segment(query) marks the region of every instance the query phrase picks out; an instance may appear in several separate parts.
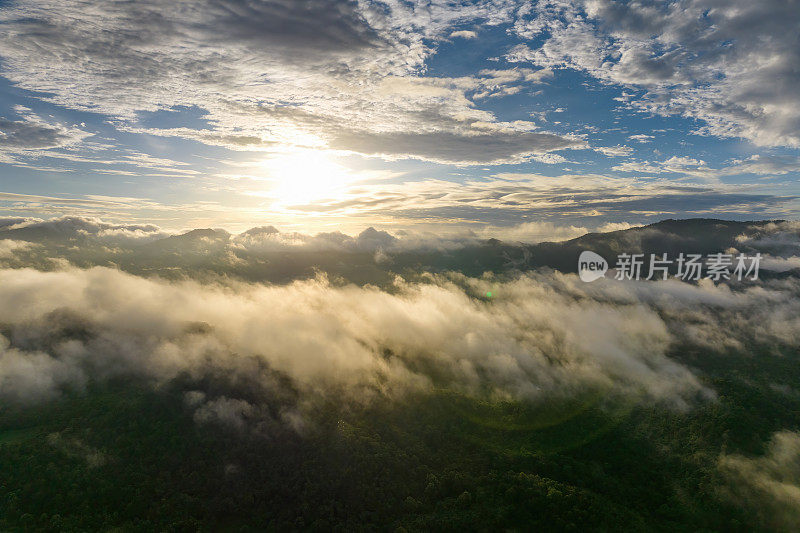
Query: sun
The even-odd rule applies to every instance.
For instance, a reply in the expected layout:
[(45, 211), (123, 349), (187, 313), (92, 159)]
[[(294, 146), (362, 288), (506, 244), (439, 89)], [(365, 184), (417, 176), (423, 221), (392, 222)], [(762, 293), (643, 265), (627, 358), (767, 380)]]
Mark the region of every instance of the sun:
[(261, 166), (267, 171), (267, 179), (275, 185), (266, 193), (282, 205), (294, 205), (335, 198), (339, 195), (344, 186), (353, 181), (353, 177), (347, 168), (332, 160), (330, 156), (323, 150), (299, 149), (281, 153), (269, 159), (262, 161)]

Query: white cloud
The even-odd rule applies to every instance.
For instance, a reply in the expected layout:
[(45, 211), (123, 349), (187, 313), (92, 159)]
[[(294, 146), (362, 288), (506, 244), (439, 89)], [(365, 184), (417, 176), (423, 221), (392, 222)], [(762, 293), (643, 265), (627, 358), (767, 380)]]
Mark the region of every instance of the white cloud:
[(792, 431), (780, 431), (773, 434), (766, 456), (751, 458), (733, 454), (720, 456), (719, 467), (729, 480), (724, 490), (741, 504), (752, 508), (760, 518), (761, 524), (769, 529), (792, 531), (800, 520), (800, 434)]
[[(92, 217), (64, 216), (47, 220), (33, 219), (26, 219), (10, 224), (0, 224), (0, 231), (15, 231), (14, 235), (19, 235), (36, 240), (59, 239), (74, 240), (90, 237), (102, 242), (115, 243), (124, 243), (143, 242), (165, 237), (170, 234), (151, 224), (114, 224)], [(3, 239), (0, 243), (10, 243), (11, 249), (21, 249), (23, 244)]]
[(33, 247), (33, 243), (21, 241), (16, 241), (8, 239), (0, 239), (0, 259), (7, 259), (15, 256), (16, 252), (27, 250)]
[(592, 149), (605, 155), (609, 157), (622, 157), (631, 155), (633, 151), (632, 147), (617, 145), (612, 147), (593, 147)]
[(724, 171), (716, 171), (707, 167), (705, 161), (682, 156), (674, 156), (662, 161), (643, 161), (629, 160), (614, 166), (612, 170), (623, 172), (632, 172), (644, 174), (651, 174), (674, 173), (704, 178), (714, 178), (724, 174)]
[(631, 135), (627, 138), (630, 140), (638, 141), (640, 143), (647, 143), (651, 141), (654, 137), (655, 136), (644, 134), (634, 134), (636, 135)]
[(449, 37), (452, 38), (473, 39), (477, 38), (477, 34), (475, 31), (467, 30), (458, 30), (460, 31), (455, 31), (451, 33)]
[(79, 127), (45, 119), (31, 112), (26, 108), (17, 105), (16, 111), (22, 116), (19, 120), (11, 120), (0, 117), (0, 163), (6, 163), (34, 169), (51, 170), (59, 171), (57, 168), (40, 168), (34, 161), (44, 156), (51, 157), (61, 157), (65, 150), (74, 149), (79, 146), (83, 146), (85, 139), (91, 135)]
[[(226, 278), (223, 285), (141, 278), (110, 268), (79, 269), (64, 265), (47, 273), (26, 268), (0, 269), (0, 322), (4, 327), (0, 347), (0, 397), (21, 401), (53, 398), (66, 388), (81, 388), (89, 380), (121, 376), (140, 377), (160, 384), (181, 375), (191, 381), (219, 373), (274, 387), (274, 371), (288, 378), (306, 396), (334, 394), (361, 402), (375, 394), (397, 394), (430, 390), (431, 379), (469, 394), (487, 390), (499, 397), (532, 398), (595, 389), (687, 407), (698, 397), (710, 394), (693, 373), (667, 356), (673, 346), (697, 346), (711, 357), (726, 357), (731, 349), (781, 354), (800, 344), (800, 285), (796, 278), (766, 280), (743, 288), (703, 280), (696, 285), (675, 281), (582, 283), (574, 274), (534, 273), (507, 278), (423, 274), (417, 283), (396, 278), (390, 290), (333, 283), (321, 278), (280, 285), (250, 284)], [(293, 246), (371, 254), (376, 251), (415, 249), (424, 238), (368, 230), (356, 237), (333, 233), (312, 237), (261, 227), (236, 236), (220, 231), (201, 230), (189, 235), (203, 242), (202, 255), (217, 244), (282, 252)], [(216, 422), (240, 428), (265, 414), (245, 398), (191, 394), (186, 397), (199, 423)], [(68, 237), (92, 235), (101, 240), (109, 227), (97, 221), (60, 220), (47, 222), (13, 219), (0, 224), (15, 231), (51, 229)], [(505, 228), (507, 240), (534, 241), (567, 239), (584, 233), (586, 228), (539, 222)], [(779, 246), (796, 228), (796, 222), (753, 225), (735, 242), (745, 250)], [(618, 242), (636, 246), (635, 240), (672, 238), (652, 228), (619, 237)], [(152, 257), (156, 249), (167, 262), (175, 257), (173, 248), (140, 248), (139, 241), (129, 240), (131, 251)], [(92, 264), (88, 246), (75, 257)], [(498, 235), (499, 228), (487, 228), (478, 238)], [(628, 225), (619, 222), (603, 229), (616, 230)], [(393, 261), (384, 253), (381, 261)]]
[(597, 230), (599, 232), (610, 232), (626, 230), (637, 227), (639, 226), (625, 222), (608, 222), (598, 227)]
[(547, 154), (535, 155), (531, 157), (532, 160), (547, 164), (559, 164), (567, 162), (567, 159), (558, 154), (548, 153)]
[(746, 1), (686, 0), (662, 4), (634, 2), (620, 3), (607, 0), (571, 1), (542, 0), (522, 11), (514, 26), (517, 34), (530, 43), (544, 34), (544, 43), (536, 47), (519, 45), (507, 56), (512, 60), (529, 62), (549, 68), (567, 67), (585, 71), (602, 81), (637, 87), (646, 90), (644, 97), (627, 100), (633, 108), (656, 113), (690, 116), (706, 122), (697, 133), (744, 137), (760, 145), (779, 145), (800, 146), (800, 101), (797, 90), (800, 55), (795, 38), (800, 12), (793, 3), (780, 0), (757, 2)]
[(344, 189), (339, 198), (307, 205), (292, 206), (299, 212), (335, 214), (343, 216), (368, 213), (391, 215), (396, 221), (421, 219), (432, 220), (457, 218), (500, 225), (519, 222), (521, 214), (537, 217), (560, 215), (604, 216), (614, 220), (636, 211), (656, 214), (675, 213), (690, 215), (708, 214), (716, 208), (725, 209), (733, 202), (737, 205), (732, 209), (739, 212), (753, 211), (782, 213), (781, 207), (792, 201), (791, 196), (785, 198), (762, 193), (757, 185), (727, 185), (708, 179), (705, 172), (701, 183), (675, 184), (663, 179), (641, 177), (621, 178), (595, 174), (583, 175), (564, 174), (556, 176), (522, 173), (502, 173), (483, 179), (471, 179), (461, 183), (439, 180), (426, 180), (376, 185), (366, 190), (362, 187)]
[(787, 257), (785, 258), (766, 255), (761, 258), (760, 267), (766, 270), (770, 270), (780, 272), (796, 269), (800, 269), (800, 257), (796, 256)]
[[(0, 296), (7, 305), (0, 309), (0, 320), (15, 339), (24, 331), (25, 348), (6, 346), (0, 350), (0, 396), (13, 399), (39, 399), (52, 396), (65, 386), (82, 386), (89, 373), (96, 378), (124, 375), (141, 376), (160, 382), (182, 375), (198, 377), (221, 370), (270, 381), (266, 371), (282, 371), (306, 394), (338, 390), (359, 398), (375, 386), (389, 395), (411, 390), (429, 390), (431, 377), (419, 369), (434, 368), (438, 379), (461, 391), (476, 393), (485, 387), (500, 397), (538, 398), (544, 395), (565, 395), (589, 387), (616, 393), (649, 397), (680, 406), (704, 389), (689, 370), (664, 355), (671, 337), (659, 315), (638, 305), (577, 302), (567, 293), (554, 292), (553, 288), (570, 278), (524, 278), (501, 285), (488, 280), (436, 278), (425, 284), (399, 283), (392, 294), (368, 287), (335, 287), (322, 280), (298, 282), (286, 286), (234, 285), (228, 288), (142, 279), (107, 268), (51, 272), (27, 270), (0, 270)], [(250, 409), (244, 404), (228, 398), (205, 404), (197, 414), (203, 421), (217, 419), (235, 425)], [(76, 338), (64, 333), (72, 322), (93, 334)], [(470, 296), (492, 289), (496, 298), (489, 303)]]
[(481, 235), (487, 238), (493, 237), (508, 242), (534, 243), (545, 242), (557, 242), (571, 239), (589, 233), (586, 228), (572, 225), (564, 226), (559, 226), (549, 222), (529, 222), (507, 227), (502, 227), (490, 226), (481, 230)]
[[(233, 9), (226, 0), (160, 2), (149, 0), (132, 4), (111, 2), (89, 3), (74, 0), (65, 2), (18, 2), (0, 9), (0, 54), (3, 58), (3, 74), (20, 87), (52, 94), (48, 99), (68, 107), (102, 112), (118, 119), (116, 125), (123, 130), (182, 136), (235, 149), (266, 149), (280, 145), (319, 147), (329, 144), (373, 154), (371, 138), (408, 139), (403, 157), (464, 162), (464, 149), (447, 150), (455, 142), (464, 145), (474, 140), (470, 125), (477, 122), (491, 124), (499, 122), (493, 114), (476, 108), (471, 99), (511, 94), (521, 89), (497, 80), (478, 92), (482, 80), (466, 79), (435, 90), (432, 81), (421, 91), (386, 94), (384, 81), (388, 78), (415, 78), (435, 48), (428, 43), (446, 39), (455, 28), (471, 21), (491, 25), (511, 20), (515, 2), (484, 0), (456, 9), (447, 3), (367, 1), (330, 3), (326, 0), (314, 0), (300, 4), (291, 0), (249, 1)], [(191, 104), (206, 111), (211, 130), (169, 129), (164, 131), (143, 128), (136, 122), (139, 112), (163, 110)], [(529, 134), (508, 132), (508, 144), (520, 145), (530, 140)], [(414, 134), (437, 142), (414, 142)], [(435, 151), (440, 143), (444, 147), (442, 155)], [(525, 150), (512, 151), (509, 160)], [(539, 153), (538, 142), (529, 153)], [(518, 81), (531, 81), (527, 74)]]
[(37, 150), (64, 146), (78, 141), (83, 136), (87, 136), (78, 130), (72, 129), (56, 124), (49, 124), (36, 117), (29, 116), (22, 120), (14, 121), (0, 118), (0, 149), (5, 151), (12, 150)]
[(379, 155), (390, 158), (414, 157), (442, 163), (477, 165), (482, 164), (522, 162), (528, 157), (546, 154), (547, 161), (558, 162), (558, 156), (546, 153), (550, 151), (585, 147), (585, 141), (547, 133), (525, 132), (511, 132), (479, 133), (466, 135), (441, 132), (424, 134), (412, 133), (374, 134), (352, 132), (336, 136), (331, 143), (332, 148), (353, 150), (365, 154)]

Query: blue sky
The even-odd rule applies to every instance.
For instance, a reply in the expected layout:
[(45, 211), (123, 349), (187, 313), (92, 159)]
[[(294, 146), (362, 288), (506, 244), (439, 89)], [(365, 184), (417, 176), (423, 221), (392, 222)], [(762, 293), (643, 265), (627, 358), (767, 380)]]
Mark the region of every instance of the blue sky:
[(794, 30), (800, 22), (800, 12), (791, 1), (711, 1), (648, 2), (487, 0), (464, 3), (448, 1), (221, 0), (146, 2), (0, 1), (0, 215), (24, 217), (89, 216), (114, 221), (154, 223), (169, 229), (212, 226), (238, 230), (269, 223), (287, 229), (356, 231), (367, 226), (524, 234), (547, 227), (560, 234), (696, 216), (735, 219), (797, 218), (800, 168), (800, 59)]

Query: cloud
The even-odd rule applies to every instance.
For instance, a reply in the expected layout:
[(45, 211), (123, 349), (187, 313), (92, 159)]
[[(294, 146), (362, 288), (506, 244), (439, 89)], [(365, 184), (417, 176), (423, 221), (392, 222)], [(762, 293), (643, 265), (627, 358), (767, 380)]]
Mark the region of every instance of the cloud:
[(208, 247), (222, 243), (232, 251), (250, 254), (266, 254), (295, 251), (336, 252), (354, 253), (383, 251), (397, 252), (433, 250), (443, 251), (478, 245), (490, 238), (527, 243), (565, 240), (587, 233), (587, 228), (571, 226), (559, 226), (550, 222), (527, 222), (510, 226), (484, 226), (478, 232), (460, 229), (446, 234), (402, 229), (389, 232), (370, 227), (353, 236), (338, 232), (322, 232), (315, 234), (279, 230), (273, 226), (259, 226), (234, 235), (220, 229), (194, 230), (183, 233), (168, 232), (152, 224), (116, 224), (90, 217), (63, 216), (48, 220), (30, 219), (0, 219), (0, 258), (11, 257), (18, 251), (28, 250), (52, 243), (73, 246), (80, 244), (87, 252), (92, 244), (112, 245), (125, 248), (158, 241), (189, 244), (197, 239)]
[(306, 205), (294, 205), (289, 208), (302, 213), (320, 213), (344, 215), (367, 214), (393, 217), (394, 221), (437, 220), (458, 220), (503, 225), (517, 224), (524, 215), (536, 219), (544, 218), (562, 225), (575, 224), (575, 217), (602, 217), (591, 224), (598, 225), (608, 220), (619, 221), (634, 214), (639, 216), (635, 221), (641, 221), (643, 216), (657, 216), (662, 219), (667, 213), (685, 217), (724, 214), (740, 217), (742, 212), (755, 213), (761, 218), (780, 218), (789, 208), (795, 197), (761, 193), (759, 187), (742, 185), (730, 186), (719, 183), (675, 183), (646, 177), (622, 178), (596, 174), (586, 175), (565, 174), (557, 176), (511, 172), (495, 174), (484, 179), (469, 179), (462, 183), (439, 180), (422, 180), (397, 184), (380, 184), (369, 188), (357, 187), (343, 189), (339, 198), (320, 201)]
[(76, 141), (73, 131), (58, 125), (51, 125), (32, 120), (24, 120), (14, 121), (0, 118), (0, 150), (27, 150), (59, 147)]
[(460, 31), (455, 31), (450, 34), (449, 37), (452, 38), (473, 39), (477, 39), (477, 34), (475, 31), (467, 30), (458, 30)]
[(763, 2), (690, 0), (661, 4), (594, 0), (569, 2), (544, 1), (522, 10), (514, 25), (515, 31), (526, 43), (513, 49), (509, 55), (510, 60), (529, 62), (548, 68), (566, 67), (584, 71), (602, 81), (642, 89), (645, 95), (628, 100), (631, 107), (649, 112), (687, 116), (706, 121), (697, 133), (729, 137), (744, 137), (759, 145), (777, 145), (800, 146), (800, 101), (796, 90), (800, 58), (793, 31), (800, 20), (800, 13), (792, 2), (773, 0)]
[[(464, 156), (463, 148), (434, 155), (431, 147), (412, 137), (419, 132), (434, 138), (441, 132), (443, 145), (459, 142), (464, 125), (474, 122), (498, 123), (494, 114), (477, 109), (467, 94), (481, 81), (464, 80), (432, 97), (430, 93), (388, 95), (382, 92), (387, 78), (416, 78), (438, 42), (445, 40), (457, 26), (472, 22), (494, 25), (512, 20), (513, 2), (481, 1), (462, 6), (417, 1), (407, 2), (309, 0), (301, 3), (288, 0), (234, 2), (219, 0), (164, 2), (149, 0), (135, 3), (111, 2), (90, 3), (73, 0), (66, 2), (19, 2), (0, 8), (0, 38), (4, 75), (19, 87), (49, 94), (47, 99), (67, 107), (100, 112), (115, 118), (115, 126), (124, 130), (186, 137), (235, 149), (266, 149), (279, 145), (321, 147), (332, 141), (349, 150), (376, 153), (357, 133), (339, 136), (342, 126), (356, 124), (366, 133), (381, 136), (409, 136), (404, 156), (438, 160)], [(139, 120), (142, 113), (179, 108), (192, 105), (203, 111), (208, 130), (144, 128)], [(513, 93), (520, 89), (502, 87), (480, 97)]]
[(510, 242), (532, 243), (545, 242), (545, 241), (554, 242), (571, 239), (585, 234), (589, 231), (585, 227), (567, 226), (556, 226), (555, 224), (547, 222), (528, 222), (509, 227), (496, 227), (492, 226), (485, 228), (480, 232), (482, 236), (491, 237)]
[[(91, 135), (77, 127), (46, 120), (20, 105), (14, 109), (22, 118), (18, 120), (12, 120), (0, 117), (0, 163), (7, 163), (20, 166), (38, 169), (31, 161), (44, 157), (60, 157), (62, 152), (82, 145), (84, 140)], [(59, 170), (46, 167), (42, 170)]]
[(770, 529), (792, 531), (800, 519), (800, 434), (792, 431), (780, 431), (773, 435), (765, 456), (752, 458), (732, 454), (719, 457), (719, 468), (728, 479), (728, 483), (723, 490), (728, 493), (738, 502), (753, 509), (759, 517), (762, 525)]
[(35, 246), (31, 243), (22, 241), (16, 241), (8, 239), (0, 239), (0, 259), (7, 259), (12, 257), (19, 251), (27, 250)]
[(800, 221), (779, 221), (768, 224), (763, 227), (753, 227), (736, 237), (736, 247), (747, 250), (769, 254), (776, 256), (787, 257), (800, 254)]
[(795, 269), (800, 269), (800, 257), (794, 256), (785, 258), (779, 257), (766, 256), (761, 259), (760, 267), (764, 269), (778, 272), (782, 272)]
[(785, 175), (794, 172), (800, 171), (800, 158), (795, 156), (781, 155), (761, 155), (757, 154), (743, 160), (735, 160), (729, 165), (720, 170), (720, 175), (740, 175), (745, 174), (768, 175)]
[(80, 387), (84, 385), (85, 376), (79, 369), (74, 367), (71, 362), (55, 358), (46, 353), (35, 351), (22, 351), (10, 346), (8, 340), (0, 334), (0, 395), (7, 400), (22, 402), (40, 401), (56, 397), (60, 388), (65, 386)]
[(562, 156), (558, 154), (549, 154), (534, 155), (530, 158), (541, 163), (550, 164), (559, 164), (564, 163), (569, 161)]
[(713, 178), (722, 175), (723, 172), (713, 170), (706, 166), (706, 162), (701, 160), (682, 156), (674, 156), (662, 161), (641, 161), (629, 160), (614, 166), (612, 169), (619, 172), (632, 172), (644, 174), (651, 174), (674, 173), (704, 178)]
[(91, 238), (101, 242), (121, 244), (123, 243), (144, 242), (165, 237), (170, 234), (151, 224), (115, 224), (103, 221), (97, 218), (72, 216), (63, 216), (48, 220), (32, 219), (10, 219), (11, 224), (0, 224), (0, 231), (18, 238), (24, 238), (35, 242), (41, 240), (80, 241)]
[(629, 156), (633, 151), (633, 149), (627, 146), (618, 145), (611, 147), (593, 147), (592, 149), (605, 155), (609, 157), (620, 157)]
[(68, 457), (81, 459), (91, 468), (102, 466), (108, 462), (110, 458), (109, 455), (87, 444), (81, 438), (68, 436), (70, 432), (71, 428), (64, 431), (48, 434), (46, 441), (48, 444)]
[[(130, 374), (163, 383), (184, 374), (195, 379), (218, 372), (248, 375), (272, 384), (271, 371), (287, 376), (306, 395), (338, 391), (353, 397), (429, 390), (434, 382), (477, 395), (482, 389), (493, 395), (534, 399), (549, 395), (568, 395), (587, 388), (651, 397), (680, 406), (704, 389), (689, 370), (665, 356), (671, 335), (657, 314), (637, 305), (577, 302), (573, 296), (552, 290), (565, 280), (532, 277), (492, 286), (498, 299), (487, 303), (472, 296), (486, 291), (488, 280), (435, 278), (424, 284), (399, 283), (391, 293), (368, 287), (336, 287), (321, 279), (280, 286), (240, 285), (225, 288), (188, 282), (173, 283), (139, 278), (106, 268), (44, 272), (24, 270), (0, 270), (0, 294), (7, 304), (0, 312), (0, 321), (9, 338), (0, 357), (0, 395), (8, 399), (37, 400), (54, 396), (65, 387), (80, 388), (88, 380)], [(198, 416), (205, 420), (214, 417), (232, 421), (247, 414), (247, 407), (232, 399), (207, 405)]]
[[(507, 172), (455, 181), (407, 177), (341, 186), (334, 196), (307, 203), (286, 202), (277, 209), (267, 208), (262, 196), (250, 195), (233, 211), (222, 202), (159, 203), (150, 199), (91, 195), (76, 198), (0, 193), (0, 200), (8, 212), (44, 218), (62, 215), (136, 221), (143, 225), (156, 221), (174, 231), (187, 226), (226, 226), (240, 231), (256, 220), (282, 225), (293, 224), (301, 214), (308, 219), (336, 216), (347, 231), (367, 226), (377, 220), (394, 228), (429, 230), (425, 225), (450, 223), (454, 221), (505, 226), (518, 224), (526, 220), (545, 220), (561, 226), (576, 225), (595, 227), (607, 222), (643, 223), (671, 216), (678, 218), (701, 216), (772, 219), (789, 218), (796, 208), (797, 198), (786, 189), (772, 187), (762, 182), (726, 184), (719, 179), (721, 172), (711, 168), (673, 165), (671, 175), (692, 177), (678, 182), (659, 177), (665, 167), (658, 162), (635, 162), (623, 167), (632, 173), (628, 178), (604, 174), (571, 174), (551, 175)], [(264, 190), (264, 181), (251, 180), (243, 185), (255, 191)], [(467, 157), (472, 157), (465, 145), (458, 144)], [(331, 227), (327, 220), (316, 227)], [(519, 149), (531, 149), (520, 144)]]
[(603, 233), (609, 232), (622, 231), (634, 228), (641, 227), (627, 222), (607, 222), (598, 227), (596, 231)]
[[(61, 248), (39, 244), (32, 250), (58, 260), (67, 257), (90, 268), (81, 269), (53, 259), (38, 270), (20, 254), (14, 269), (0, 268), (0, 397), (13, 402), (56, 400), (63, 391), (81, 391), (89, 381), (122, 377), (182, 387), (198, 424), (215, 423), (241, 430), (257, 426), (268, 432), (289, 427), (299, 431), (316, 400), (333, 397), (345, 402), (364, 402), (448, 388), (467, 394), (529, 401), (594, 392), (639, 401), (658, 401), (683, 410), (714, 396), (703, 377), (677, 360), (682, 352), (701, 349), (708, 359), (756, 351), (764, 357), (787, 355), (800, 343), (800, 284), (795, 276), (774, 277), (743, 285), (714, 283), (600, 281), (586, 285), (573, 274), (529, 270), (526, 254), (552, 253), (556, 244), (516, 249), (485, 241), (483, 250), (498, 248), (497, 260), (506, 261), (506, 272), (473, 277), (454, 272), (434, 274), (419, 266), (434, 261), (417, 237), (369, 229), (354, 237), (333, 233), (305, 236), (261, 226), (235, 236), (220, 230), (198, 230), (149, 242), (147, 238), (127, 237), (108, 255), (95, 257), (91, 241), (104, 242), (106, 231), (158, 233), (152, 228), (65, 219), (46, 222), (14, 219), (0, 224), (12, 232), (33, 229), (41, 242), (60, 234), (67, 244)], [(795, 223), (676, 222), (603, 236), (587, 235), (565, 246), (564, 253), (592, 244), (630, 252), (689, 243), (696, 249), (710, 235), (749, 251), (788, 239)], [(285, 252), (295, 246), (302, 257), (312, 256), (324, 272), (327, 246), (335, 265), (365, 256), (354, 268), (382, 269), (399, 262), (405, 278), (393, 273), (387, 283), (354, 285), (322, 275), (280, 284), (243, 283), (238, 268), (261, 270), (285, 257), (296, 274), (299, 263)], [(507, 239), (556, 240), (586, 232), (584, 228), (562, 228), (546, 223), (527, 223), (508, 229)], [(143, 269), (143, 275), (161, 274), (159, 263), (177, 271), (174, 281), (125, 273), (115, 268), (91, 266), (95, 260), (106, 266), (119, 253), (129, 253), (153, 270)], [(681, 240), (677, 227), (696, 227), (698, 233)], [(461, 263), (448, 263), (472, 268), (474, 256), (467, 254)], [(500, 252), (522, 254), (520, 265)], [(208, 278), (202, 260), (220, 275)], [(208, 380), (231, 385), (207, 389)]]
[(553, 151), (571, 148), (581, 148), (585, 146), (584, 141), (547, 133), (517, 132), (467, 135), (451, 133), (435, 133), (425, 134), (407, 133), (385, 134), (370, 134), (365, 132), (359, 134), (351, 133), (338, 136), (331, 142), (331, 147), (341, 149), (351, 149), (361, 153), (386, 156), (391, 158), (416, 157), (442, 163), (461, 164), (484, 164), (516, 162), (524, 161), (528, 157)]
[(204, 403), (196, 409), (193, 416), (195, 421), (200, 424), (206, 424), (211, 422), (215, 422), (232, 427), (238, 430), (243, 430), (246, 425), (246, 417), (251, 416), (254, 411), (254, 407), (246, 401), (239, 399), (231, 399), (223, 396)]

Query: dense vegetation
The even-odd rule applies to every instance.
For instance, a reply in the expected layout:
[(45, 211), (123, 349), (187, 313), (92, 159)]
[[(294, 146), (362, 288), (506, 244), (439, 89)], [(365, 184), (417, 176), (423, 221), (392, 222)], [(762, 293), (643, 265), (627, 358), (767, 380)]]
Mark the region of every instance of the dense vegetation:
[(238, 531), (304, 529), (317, 530), (587, 530), (751, 530), (769, 527), (768, 517), (728, 500), (716, 463), (721, 452), (759, 454), (772, 431), (800, 426), (800, 399), (765, 385), (779, 375), (783, 381), (800, 379), (797, 366), (771, 356), (761, 360), (740, 359), (722, 368), (706, 368), (720, 398), (684, 413), (665, 408), (627, 405), (623, 401), (593, 394), (571, 402), (531, 405), (515, 402), (490, 403), (443, 391), (424, 397), (345, 408), (332, 403), (318, 407), (314, 425), (301, 434), (277, 428), (266, 431), (194, 423), (177, 386), (158, 389), (132, 383), (115, 383), (37, 407), (4, 408), (0, 422), (0, 530), (227, 530)]

